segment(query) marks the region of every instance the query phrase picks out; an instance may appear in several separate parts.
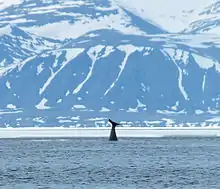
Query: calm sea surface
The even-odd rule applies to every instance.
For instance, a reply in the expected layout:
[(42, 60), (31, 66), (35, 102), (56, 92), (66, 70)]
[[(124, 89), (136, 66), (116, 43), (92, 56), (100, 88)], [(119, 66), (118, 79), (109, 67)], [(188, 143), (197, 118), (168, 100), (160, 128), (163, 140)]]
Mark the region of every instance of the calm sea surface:
[(59, 189), (86, 188), (90, 189), (97, 188), (105, 188), (112, 189), (119, 188), (134, 189), (138, 188), (161, 189), (167, 188), (168, 189), (207, 189), (220, 188), (220, 138), (120, 138), (118, 142), (109, 142), (107, 138), (76, 138), (72, 139), (0, 139), (0, 188), (3, 189), (51, 189)]

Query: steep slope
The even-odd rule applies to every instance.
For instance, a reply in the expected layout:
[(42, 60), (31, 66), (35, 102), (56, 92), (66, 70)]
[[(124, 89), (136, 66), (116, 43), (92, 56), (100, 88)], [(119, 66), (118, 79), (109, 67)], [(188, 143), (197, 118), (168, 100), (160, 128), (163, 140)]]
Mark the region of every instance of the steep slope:
[(181, 32), (185, 29), (187, 29), (192, 22), (200, 19), (200, 13), (208, 6), (215, 2), (215, 0), (197, 0), (193, 1), (187, 0), (183, 1), (169, 0), (164, 1), (158, 0), (150, 1), (152, 0), (114, 0), (115, 3), (121, 7), (132, 12), (139, 17), (146, 21), (149, 21), (171, 33), (177, 33)]
[(184, 32), (197, 33), (204, 33), (215, 34), (219, 34), (220, 28), (219, 29), (220, 23), (219, 19), (220, 7), (220, 2), (217, 1), (212, 4), (208, 6), (203, 10), (199, 13), (199, 19), (192, 22), (187, 29), (184, 30)]
[[(176, 47), (167, 47), (160, 42), (150, 42), (146, 39), (135, 37), (126, 37), (131, 40), (125, 42), (121, 42), (117, 40), (105, 41), (105, 44), (94, 44), (94, 39), (89, 42), (93, 45), (88, 43), (74, 46), (72, 43), (66, 44), (67, 48), (63, 48), (55, 51), (48, 51), (42, 54), (38, 55), (19, 64), (1, 79), (3, 88), (0, 91), (7, 90), (11, 91), (11, 99), (8, 92), (5, 98), (1, 98), (2, 103), (1, 106), (4, 107), (10, 102), (20, 108), (32, 108), (46, 98), (49, 107), (60, 107), (71, 108), (78, 103), (91, 109), (98, 110), (103, 107), (107, 107), (113, 110), (136, 108), (139, 102), (143, 105), (144, 109), (155, 111), (159, 109), (165, 109), (174, 105), (179, 101), (180, 111), (188, 107), (193, 109), (203, 107), (204, 103), (210, 103), (213, 101), (206, 101), (205, 89), (209, 82), (209, 75), (217, 77), (220, 69), (218, 61), (205, 56), (202, 54), (193, 51), (187, 46), (176, 44)], [(219, 92), (217, 87), (213, 85), (214, 94)], [(122, 38), (119, 33), (115, 33), (116, 38)], [(22, 85), (26, 85), (26, 89), (22, 91)], [(10, 83), (10, 90), (5, 83)], [(194, 108), (190, 107), (192, 105), (189, 101), (193, 102)], [(28, 100), (26, 95), (32, 96)], [(19, 101), (14, 96), (19, 96)], [(101, 34), (96, 40), (101, 38)], [(212, 96), (211, 98), (217, 98), (216, 96)], [(169, 86), (165, 85), (169, 82)], [(210, 93), (207, 97), (210, 98)], [(59, 85), (59, 91), (57, 91)]]
[(59, 39), (70, 38), (76, 38), (92, 30), (103, 29), (114, 29), (119, 31), (125, 34), (131, 34), (144, 35), (145, 32), (136, 27), (132, 25), (131, 20), (126, 14), (123, 10), (118, 7), (111, 1), (95, 1), (91, 0), (81, 1), (67, 1), (61, 0), (45, 1), (41, 0), (35, 1), (30, 0), (28, 1), (23, 1), (23, 3), (12, 7), (9, 7), (0, 11), (1, 16), (0, 23), (16, 23), (16, 25), (25, 30), (42, 36), (47, 37)]
[(29, 58), (46, 50), (51, 50), (55, 48), (60, 45), (60, 41), (56, 40), (48, 39), (36, 36), (29, 33), (23, 31), (15, 26), (7, 25), (3, 25), (0, 29), (0, 75), (5, 69), (9, 69), (15, 65), (23, 61), (28, 58)]
[[(159, 8), (154, 15), (154, 2), (148, 4), (152, 6), (144, 6), (143, 1), (135, 3), (131, 0), (129, 4), (124, 0), (104, 1), (88, 0), (84, 1), (56, 0), (45, 1), (41, 0), (28, 0), (12, 6), (5, 5), (0, 11), (0, 44), (2, 52), (0, 56), (1, 67), (0, 74), (0, 89), (1, 93), (0, 104), (0, 126), (30, 126), (34, 125), (41, 126), (88, 126), (96, 124), (104, 126), (108, 117), (114, 117), (131, 124), (146, 126), (158, 125), (162, 126), (216, 124), (213, 116), (219, 116), (220, 82), (219, 45), (220, 39), (218, 35), (197, 34), (188, 27), (190, 23), (189, 18), (197, 18), (198, 14), (206, 9), (208, 5), (212, 4), (212, 0), (203, 0), (197, 10), (195, 5), (188, 2), (171, 14), (166, 6), (161, 13), (166, 15), (160, 19)], [(181, 31), (185, 30), (182, 34), (168, 33)], [(175, 13), (176, 19), (171, 15)], [(176, 29), (172, 26), (177, 24)]]
[[(71, 109), (76, 115), (81, 115), (81, 112), (108, 112), (125, 112), (129, 113), (145, 112), (152, 115), (169, 113), (176, 114), (200, 114), (211, 110), (215, 110), (219, 108), (219, 96), (220, 92), (219, 83), (213, 84), (213, 82), (219, 80), (219, 73), (220, 69), (219, 62), (196, 52), (197, 49), (192, 50), (189, 46), (176, 44), (176, 47), (168, 47), (160, 41), (154, 42), (150, 42), (142, 37), (127, 36), (127, 40), (118, 41), (117, 39), (124, 38), (118, 33), (114, 34), (116, 40), (105, 41), (105, 45), (98, 42), (102, 40), (101, 34), (97, 37), (89, 42), (79, 45), (71, 42), (61, 49), (54, 51), (48, 51), (18, 65), (2, 77), (0, 83), (2, 94), (0, 105), (2, 108), (28, 110), (36, 113), (36, 110), (45, 110), (62, 111), (62, 114), (68, 115)], [(99, 43), (94, 45), (94, 40)]]

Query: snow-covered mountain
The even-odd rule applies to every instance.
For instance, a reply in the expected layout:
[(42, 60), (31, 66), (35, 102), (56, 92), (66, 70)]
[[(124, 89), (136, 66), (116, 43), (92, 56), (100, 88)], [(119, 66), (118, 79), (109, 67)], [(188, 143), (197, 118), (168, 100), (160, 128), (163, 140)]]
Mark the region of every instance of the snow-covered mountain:
[(157, 125), (163, 126), (186, 125), (203, 125), (218, 124), (218, 120), (220, 101), (220, 56), (218, 52), (220, 47), (220, 36), (218, 32), (218, 12), (219, 2), (212, 0), (179, 1), (171, 0), (162, 1), (158, 0), (100, 0), (16, 0), (10, 1), (0, 0), (0, 89), (1, 93), (0, 104), (0, 126), (92, 126), (96, 124), (105, 125), (108, 117), (120, 120), (125, 124), (146, 126)]

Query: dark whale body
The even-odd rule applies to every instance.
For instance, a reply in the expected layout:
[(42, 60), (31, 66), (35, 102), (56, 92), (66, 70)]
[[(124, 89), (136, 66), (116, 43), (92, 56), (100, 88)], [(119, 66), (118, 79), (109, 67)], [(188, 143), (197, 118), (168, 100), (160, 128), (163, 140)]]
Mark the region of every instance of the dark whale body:
[(111, 131), (109, 138), (109, 141), (117, 141), (118, 140), (117, 137), (116, 133), (115, 128), (117, 125), (121, 125), (120, 124), (115, 122), (110, 119), (108, 121), (110, 122), (112, 126)]

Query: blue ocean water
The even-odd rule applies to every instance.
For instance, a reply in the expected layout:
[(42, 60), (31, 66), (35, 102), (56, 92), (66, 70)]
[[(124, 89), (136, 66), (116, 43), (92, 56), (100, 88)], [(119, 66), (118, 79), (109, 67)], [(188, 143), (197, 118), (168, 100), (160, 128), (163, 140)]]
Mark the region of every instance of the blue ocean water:
[(86, 188), (91, 189), (95, 188), (100, 189), (126, 188), (131, 189), (141, 188), (158, 189), (211, 189), (220, 187), (220, 138), (201, 138), (172, 137), (168, 138), (120, 138), (118, 142), (109, 142), (107, 138), (76, 138), (72, 139), (68, 138), (64, 139), (0, 139), (0, 189), (59, 189)]

